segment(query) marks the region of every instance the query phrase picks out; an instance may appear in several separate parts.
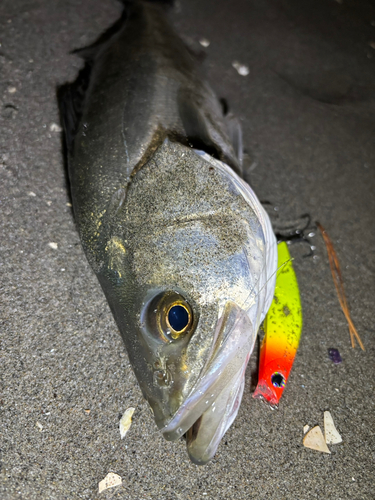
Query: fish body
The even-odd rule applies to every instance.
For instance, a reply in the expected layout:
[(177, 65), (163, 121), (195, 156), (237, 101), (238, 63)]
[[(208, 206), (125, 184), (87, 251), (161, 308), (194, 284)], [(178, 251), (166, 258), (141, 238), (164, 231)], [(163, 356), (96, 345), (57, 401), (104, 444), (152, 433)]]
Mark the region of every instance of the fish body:
[(168, 24), (159, 6), (141, 1), (129, 3), (125, 19), (111, 38), (86, 52), (91, 71), (81, 102), (78, 95), (81, 84), (68, 87), (63, 98), (71, 190), (75, 217), (85, 253), (102, 286), (124, 341), (139, 384), (154, 413), (156, 423), (167, 440), (176, 440), (185, 434), (190, 458), (197, 464), (204, 464), (212, 458), (222, 437), (237, 415), (243, 391), (245, 369), (253, 348), (258, 328), (272, 301), (277, 261), (276, 241), (267, 215), (252, 190), (241, 178), (241, 138), (238, 123), (224, 116), (218, 99), (199, 73), (194, 59)]

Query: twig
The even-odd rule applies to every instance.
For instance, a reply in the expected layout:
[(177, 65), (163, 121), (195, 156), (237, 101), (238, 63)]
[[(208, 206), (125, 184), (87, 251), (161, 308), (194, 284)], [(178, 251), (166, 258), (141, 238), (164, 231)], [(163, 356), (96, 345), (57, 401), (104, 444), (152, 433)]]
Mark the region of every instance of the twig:
[(348, 323), (351, 340), (351, 344), (354, 349), (355, 345), (355, 338), (356, 338), (362, 350), (365, 350), (364, 346), (351, 318), (344, 290), (342, 275), (337, 255), (334, 249), (332, 242), (323, 226), (318, 222), (315, 223), (321, 232), (326, 246), (332, 275), (335, 286), (341, 307)]

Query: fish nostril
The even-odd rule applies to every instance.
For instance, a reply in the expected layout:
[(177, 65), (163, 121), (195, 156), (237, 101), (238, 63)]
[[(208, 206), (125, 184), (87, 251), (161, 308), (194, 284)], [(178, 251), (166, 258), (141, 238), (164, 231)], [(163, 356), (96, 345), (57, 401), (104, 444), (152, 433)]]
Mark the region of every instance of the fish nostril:
[(169, 324), (174, 331), (179, 332), (183, 331), (187, 327), (189, 323), (189, 314), (187, 310), (184, 306), (180, 305), (174, 305), (169, 309), (168, 314), (168, 320)]
[(283, 388), (285, 385), (285, 378), (282, 374), (278, 372), (274, 372), (271, 377), (271, 381), (274, 387), (281, 388)]
[(160, 387), (169, 387), (172, 382), (172, 376), (169, 370), (167, 369), (165, 370), (156, 370), (153, 375), (154, 385)]

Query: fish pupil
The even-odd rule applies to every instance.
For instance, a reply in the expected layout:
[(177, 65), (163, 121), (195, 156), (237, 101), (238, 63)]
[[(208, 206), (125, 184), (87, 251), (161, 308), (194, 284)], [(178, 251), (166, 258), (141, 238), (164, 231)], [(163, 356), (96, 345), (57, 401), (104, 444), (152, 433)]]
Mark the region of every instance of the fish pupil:
[(168, 315), (168, 321), (171, 327), (177, 332), (179, 332), (185, 329), (189, 322), (189, 315), (187, 310), (183, 306), (179, 305), (175, 305), (169, 310)]

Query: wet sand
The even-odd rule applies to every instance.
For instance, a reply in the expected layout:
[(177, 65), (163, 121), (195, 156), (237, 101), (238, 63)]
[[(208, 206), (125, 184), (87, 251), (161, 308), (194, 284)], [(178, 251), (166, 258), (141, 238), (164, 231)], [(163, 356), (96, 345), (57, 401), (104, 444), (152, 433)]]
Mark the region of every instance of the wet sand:
[[(3, 0), (0, 6), (0, 320), (0, 498), (5, 499), (98, 499), (98, 484), (110, 471), (122, 476), (122, 485), (100, 494), (100, 498), (170, 500), (207, 499), (374, 499), (374, 373), (375, 211), (375, 7), (366, 1), (305, 0), (265, 1), (181, 0), (171, 15), (174, 25), (194, 48), (205, 52), (203, 68), (214, 89), (241, 119), (246, 150), (246, 177), (262, 201), (268, 201), (275, 224), (281, 225), (306, 213), (326, 227), (337, 250), (353, 320), (367, 349), (351, 348), (348, 327), (338, 302), (321, 235), (312, 236), (315, 258), (304, 258), (307, 248), (299, 243), (291, 247), (303, 302), (304, 326), (299, 351), (278, 411), (273, 411), (251, 396), (255, 357), (247, 370), (245, 393), (238, 417), (224, 438), (213, 461), (202, 468), (190, 464), (183, 441), (167, 443), (158, 432), (129, 364), (125, 349), (101, 289), (83, 254), (73, 219), (64, 165), (56, 87), (75, 78), (83, 62), (70, 51), (93, 42), (121, 13), (117, 1), (77, 0), (58, 2)], [(330, 410), (344, 442), (330, 446), (330, 456), (303, 447), (303, 425), (323, 426), (323, 410)], [(121, 441), (118, 425), (123, 411), (134, 406), (133, 425)], [(328, 359), (328, 348), (338, 348), (344, 361), (336, 366)], [(249, 69), (243, 76), (232, 65), (235, 60)], [(203, 37), (211, 43), (205, 49), (198, 43)]]

